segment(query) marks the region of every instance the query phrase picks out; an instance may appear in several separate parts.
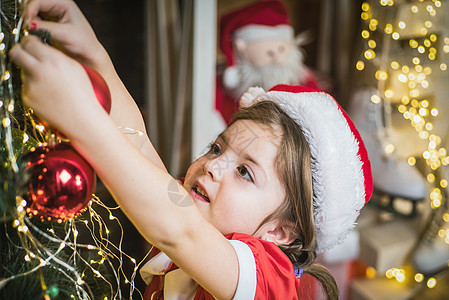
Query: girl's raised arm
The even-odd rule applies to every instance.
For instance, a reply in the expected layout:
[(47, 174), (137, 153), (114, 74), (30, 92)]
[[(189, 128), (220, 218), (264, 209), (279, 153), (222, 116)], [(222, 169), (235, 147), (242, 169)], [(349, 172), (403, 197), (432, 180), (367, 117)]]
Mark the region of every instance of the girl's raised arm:
[[(114, 122), (97, 101), (89, 80), (82, 66), (59, 51), (42, 43), (34, 36), (24, 37), (20, 44), (14, 46), (10, 53), (12, 60), (23, 69), (23, 91), (22, 96), (24, 103), (34, 109), (37, 115), (59, 130), (69, 138), (73, 146), (88, 160), (123, 210), (139, 231), (147, 240), (165, 253), (180, 267), (204, 288), (218, 299), (230, 299), (236, 291), (239, 273), (238, 259), (233, 247), (218, 230), (202, 217), (186, 190), (173, 178), (150, 159), (122, 134)], [(185, 199), (182, 206), (170, 196), (173, 189), (167, 189), (174, 183), (178, 184), (178, 197)]]
[(142, 136), (136, 134), (132, 135), (128, 135), (128, 139), (143, 153), (149, 158), (159, 167), (165, 170), (165, 167), (162, 162), (147, 136), (144, 122), (140, 112), (134, 100), (129, 93), (116, 72), (113, 64), (109, 56), (104, 48), (98, 40), (92, 28), (74, 1), (68, 0), (33, 0), (28, 3), (25, 13), (25, 23), (31, 29), (44, 29), (50, 32), (52, 45), (78, 61), (88, 65), (92, 67), (102, 75), (106, 81), (110, 89), (112, 98), (112, 103), (111, 116), (117, 126), (127, 127), (144, 132)]

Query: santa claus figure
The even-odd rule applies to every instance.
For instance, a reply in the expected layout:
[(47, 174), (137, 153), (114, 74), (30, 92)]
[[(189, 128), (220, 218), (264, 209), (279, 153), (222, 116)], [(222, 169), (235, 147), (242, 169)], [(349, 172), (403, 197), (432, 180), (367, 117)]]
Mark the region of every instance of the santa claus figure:
[(216, 107), (228, 124), (232, 114), (238, 107), (238, 100), (249, 87), (259, 86), (266, 90), (277, 84), (284, 84), (308, 86), (317, 89), (321, 89), (315, 75), (303, 64), (303, 55), (299, 47), (302, 39), (295, 39), (293, 27), (292, 27), (285, 7), (281, 1), (261, 1), (236, 11), (231, 12), (221, 17), (220, 22), (220, 47), (226, 59), (227, 65), (223, 72), (218, 72), (216, 86)]

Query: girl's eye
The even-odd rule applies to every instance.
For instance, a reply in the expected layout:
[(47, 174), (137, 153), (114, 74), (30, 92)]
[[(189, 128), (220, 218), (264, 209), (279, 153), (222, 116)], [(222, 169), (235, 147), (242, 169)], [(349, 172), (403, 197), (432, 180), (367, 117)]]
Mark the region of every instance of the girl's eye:
[(244, 166), (240, 166), (236, 168), (240, 176), (245, 179), (249, 181), (253, 182), (253, 179), (247, 168)]
[(210, 145), (209, 154), (218, 155), (220, 155), (221, 151), (221, 150), (218, 144), (214, 143), (213, 143)]

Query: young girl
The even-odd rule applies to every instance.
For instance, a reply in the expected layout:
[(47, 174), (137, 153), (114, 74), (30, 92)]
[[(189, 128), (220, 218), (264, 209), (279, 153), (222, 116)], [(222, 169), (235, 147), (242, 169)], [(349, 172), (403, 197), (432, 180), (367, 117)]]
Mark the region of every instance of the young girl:
[[(116, 126), (126, 126), (145, 131), (144, 124), (135, 104), (118, 77), (106, 52), (97, 40), (91, 28), (72, 0), (31, 0), (25, 13), (25, 21), (29, 29), (44, 29), (49, 31), (56, 49), (42, 43), (33, 36), (24, 37), (11, 51), (11, 57), (23, 70), (23, 100), (43, 119), (66, 135), (77, 150), (89, 161), (121, 207), (143, 236), (162, 252), (154, 256), (142, 270), (143, 277), (151, 284), (145, 294), (146, 299), (297, 299), (301, 272), (311, 274), (321, 282), (329, 299), (339, 298), (335, 281), (326, 269), (314, 264), (316, 253), (329, 249), (342, 241), (352, 227), (361, 208), (369, 198), (372, 190), (369, 162), (362, 141), (349, 118), (329, 95), (300, 87), (278, 86), (266, 93), (258, 89), (252, 89), (242, 97), (243, 108), (236, 116), (234, 121), (211, 146), (209, 152), (194, 162), (188, 170), (182, 186), (168, 174), (148, 138), (123, 136)], [(92, 66), (105, 78), (111, 90), (112, 100), (111, 116), (107, 114), (96, 100), (91, 84), (83, 68), (76, 60)], [(180, 191), (174, 197), (172, 190)]]

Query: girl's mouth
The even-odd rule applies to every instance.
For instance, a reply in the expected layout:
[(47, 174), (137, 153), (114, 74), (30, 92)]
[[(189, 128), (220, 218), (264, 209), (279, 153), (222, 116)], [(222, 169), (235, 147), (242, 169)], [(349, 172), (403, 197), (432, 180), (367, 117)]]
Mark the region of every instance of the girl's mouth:
[(192, 197), (208, 203), (210, 203), (210, 201), (207, 194), (205, 190), (199, 186), (194, 186), (196, 187), (192, 187), (191, 194)]

